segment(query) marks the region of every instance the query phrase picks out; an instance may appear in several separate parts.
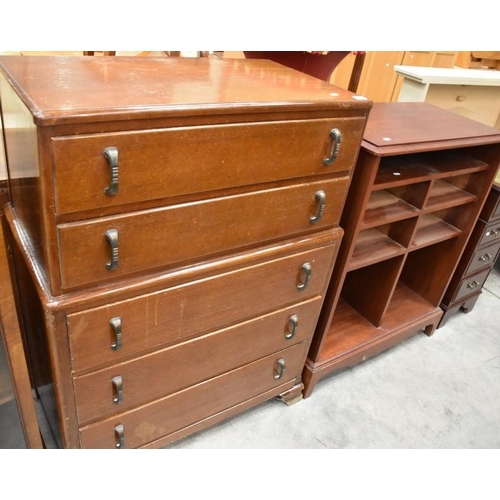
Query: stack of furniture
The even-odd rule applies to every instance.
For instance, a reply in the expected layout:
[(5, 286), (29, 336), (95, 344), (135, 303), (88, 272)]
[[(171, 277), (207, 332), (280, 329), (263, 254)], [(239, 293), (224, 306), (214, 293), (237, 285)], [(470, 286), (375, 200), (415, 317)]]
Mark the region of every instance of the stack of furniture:
[(5, 209), (21, 318), (36, 391), (63, 448), (160, 447), (275, 396), (289, 403), (301, 398), (303, 388), (302, 371), (343, 234), (339, 223), (371, 103), (315, 78), (268, 61), (215, 59), (83, 57), (62, 58), (0, 57), (0, 87), (11, 198)]
[(500, 131), (426, 103), (374, 103), (367, 125), (341, 222), (345, 233), (328, 292), (304, 371), (305, 397), (310, 395), (316, 383), (327, 374), (365, 360), (423, 329), (430, 336), (439, 324), (443, 313), (440, 305), (490, 190), (500, 162)]

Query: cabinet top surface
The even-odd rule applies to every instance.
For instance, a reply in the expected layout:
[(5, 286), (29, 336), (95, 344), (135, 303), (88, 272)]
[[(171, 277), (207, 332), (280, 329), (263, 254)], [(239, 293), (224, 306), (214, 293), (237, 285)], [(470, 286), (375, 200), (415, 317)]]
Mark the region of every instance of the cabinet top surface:
[(352, 93), (305, 74), (266, 60), (199, 58), (181, 58), (58, 56), (2, 56), (0, 60), (0, 71), (10, 83), (39, 124), (75, 123), (124, 119), (216, 114), (231, 114), (257, 112), (371, 108), (371, 101), (358, 101)]
[(500, 130), (462, 116), (452, 112), (424, 102), (411, 103), (401, 102), (392, 103), (374, 103), (369, 115), (361, 147), (378, 156), (407, 153), (420, 150), (434, 150), (458, 147), (465, 145), (483, 144), (500, 142)]
[(491, 86), (500, 86), (500, 72), (496, 70), (453, 68), (423, 67), (415, 66), (394, 65), (394, 69), (397, 74), (424, 84), (445, 84), (468, 85)]

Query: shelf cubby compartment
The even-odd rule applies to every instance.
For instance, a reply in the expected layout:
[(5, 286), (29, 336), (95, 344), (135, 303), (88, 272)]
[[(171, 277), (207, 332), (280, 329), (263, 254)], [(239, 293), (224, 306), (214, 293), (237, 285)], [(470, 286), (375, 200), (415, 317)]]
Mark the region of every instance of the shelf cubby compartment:
[(379, 326), (385, 313), (388, 304), (391, 298), (394, 289), (394, 285), (398, 280), (404, 260), (404, 254), (397, 257), (379, 262), (357, 270), (351, 271), (346, 274), (341, 294), (341, 298), (346, 302), (354, 309), (365, 317), (372, 325)]
[(358, 234), (354, 249), (347, 269), (350, 271), (401, 255), (405, 253), (410, 242), (414, 231), (415, 225), (418, 219), (416, 216), (412, 218), (378, 226), (375, 228), (363, 229)]
[(399, 196), (387, 190), (376, 190), (371, 193), (364, 215), (362, 225), (363, 229), (377, 226), (396, 221), (412, 217), (420, 213), (416, 207), (404, 200), (402, 196)]
[(462, 246), (461, 242), (456, 238), (452, 238), (433, 245), (417, 249), (408, 253), (407, 257), (400, 276), (400, 281), (430, 304), (437, 307), (441, 301), (449, 280), (457, 262), (457, 256)]
[(443, 178), (455, 175), (473, 174), (474, 173), (488, 170), (488, 165), (482, 161), (470, 155), (458, 150), (451, 151), (440, 151), (391, 156), (382, 159), (375, 180), (375, 186), (378, 188), (385, 188), (405, 184), (412, 184), (427, 180), (431, 178)]
[(425, 205), (425, 212), (433, 212), (439, 210), (469, 203), (476, 201), (476, 196), (464, 190), (452, 183), (441, 179), (436, 179), (432, 185), (428, 199)]
[(421, 155), (402, 155), (382, 158), (375, 177), (374, 185), (374, 189), (389, 189), (404, 185), (416, 185), (419, 183), (423, 183), (429, 180), (430, 173), (424, 161), (422, 161)]
[(410, 246), (410, 250), (424, 247), (438, 243), (442, 241), (457, 237), (461, 234), (460, 230), (433, 214), (425, 214), (419, 218), (414, 236)]
[(335, 369), (350, 365), (382, 350), (400, 341), (402, 337), (408, 337), (414, 334), (416, 329), (425, 328), (427, 321), (430, 325), (432, 317), (442, 314), (438, 309), (399, 281), (395, 288), (385, 313), (378, 327), (374, 325), (342, 298), (339, 299), (318, 364), (327, 363), (335, 365)]

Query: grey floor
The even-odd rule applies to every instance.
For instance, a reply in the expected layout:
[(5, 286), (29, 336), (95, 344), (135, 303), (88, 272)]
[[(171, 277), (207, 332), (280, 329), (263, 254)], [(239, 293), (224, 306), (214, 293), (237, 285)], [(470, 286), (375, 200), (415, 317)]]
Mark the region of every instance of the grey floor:
[(419, 333), (388, 351), (361, 364), (323, 378), (317, 385), (310, 398), (289, 407), (275, 399), (169, 446), (173, 449), (397, 449), (500, 449), (500, 263), (497, 262), (474, 309), (468, 315), (460, 312), (453, 316), (431, 338)]

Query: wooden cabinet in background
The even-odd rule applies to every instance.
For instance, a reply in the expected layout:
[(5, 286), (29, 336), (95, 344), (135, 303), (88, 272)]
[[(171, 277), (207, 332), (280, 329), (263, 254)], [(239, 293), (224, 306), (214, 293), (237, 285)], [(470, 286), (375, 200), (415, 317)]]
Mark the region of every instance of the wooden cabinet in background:
[(343, 233), (339, 221), (371, 104), (319, 80), (268, 61), (209, 58), (44, 58), (15, 56), (0, 59), (2, 103), (12, 199), (5, 209), (21, 298), (19, 304), (26, 336), (34, 346), (31, 360), (43, 407), (57, 416), (53, 430), (61, 436), (59, 445), (69, 448), (117, 448), (160, 447), (275, 396), (289, 403), (302, 398), (302, 371)]
[(500, 161), (500, 131), (425, 103), (375, 103), (370, 114), (341, 222), (345, 234), (304, 371), (305, 397), (309, 396), (318, 380), (329, 373), (365, 360), (421, 330), (431, 336), (443, 315), (441, 302), (490, 189)]
[(482, 292), (482, 288), (500, 253), (500, 184), (495, 183), (490, 192), (462, 257), (445, 294), (441, 306), (445, 312), (438, 327), (444, 326), (450, 317), (461, 309), (466, 313), (471, 311)]
[(456, 65), (463, 68), (497, 69), (500, 69), (500, 51), (459, 51), (457, 58)]
[[(394, 70), (394, 66), (399, 65), (441, 67), (452, 68), (455, 63), (458, 52), (440, 51), (382, 51), (378, 52), (367, 52), (365, 58), (358, 87), (357, 93), (367, 97), (375, 102), (397, 102), (402, 83), (402, 78), (398, 76)], [(347, 89), (355, 60), (355, 54), (349, 54), (339, 65), (331, 76), (330, 82), (335, 85)]]

